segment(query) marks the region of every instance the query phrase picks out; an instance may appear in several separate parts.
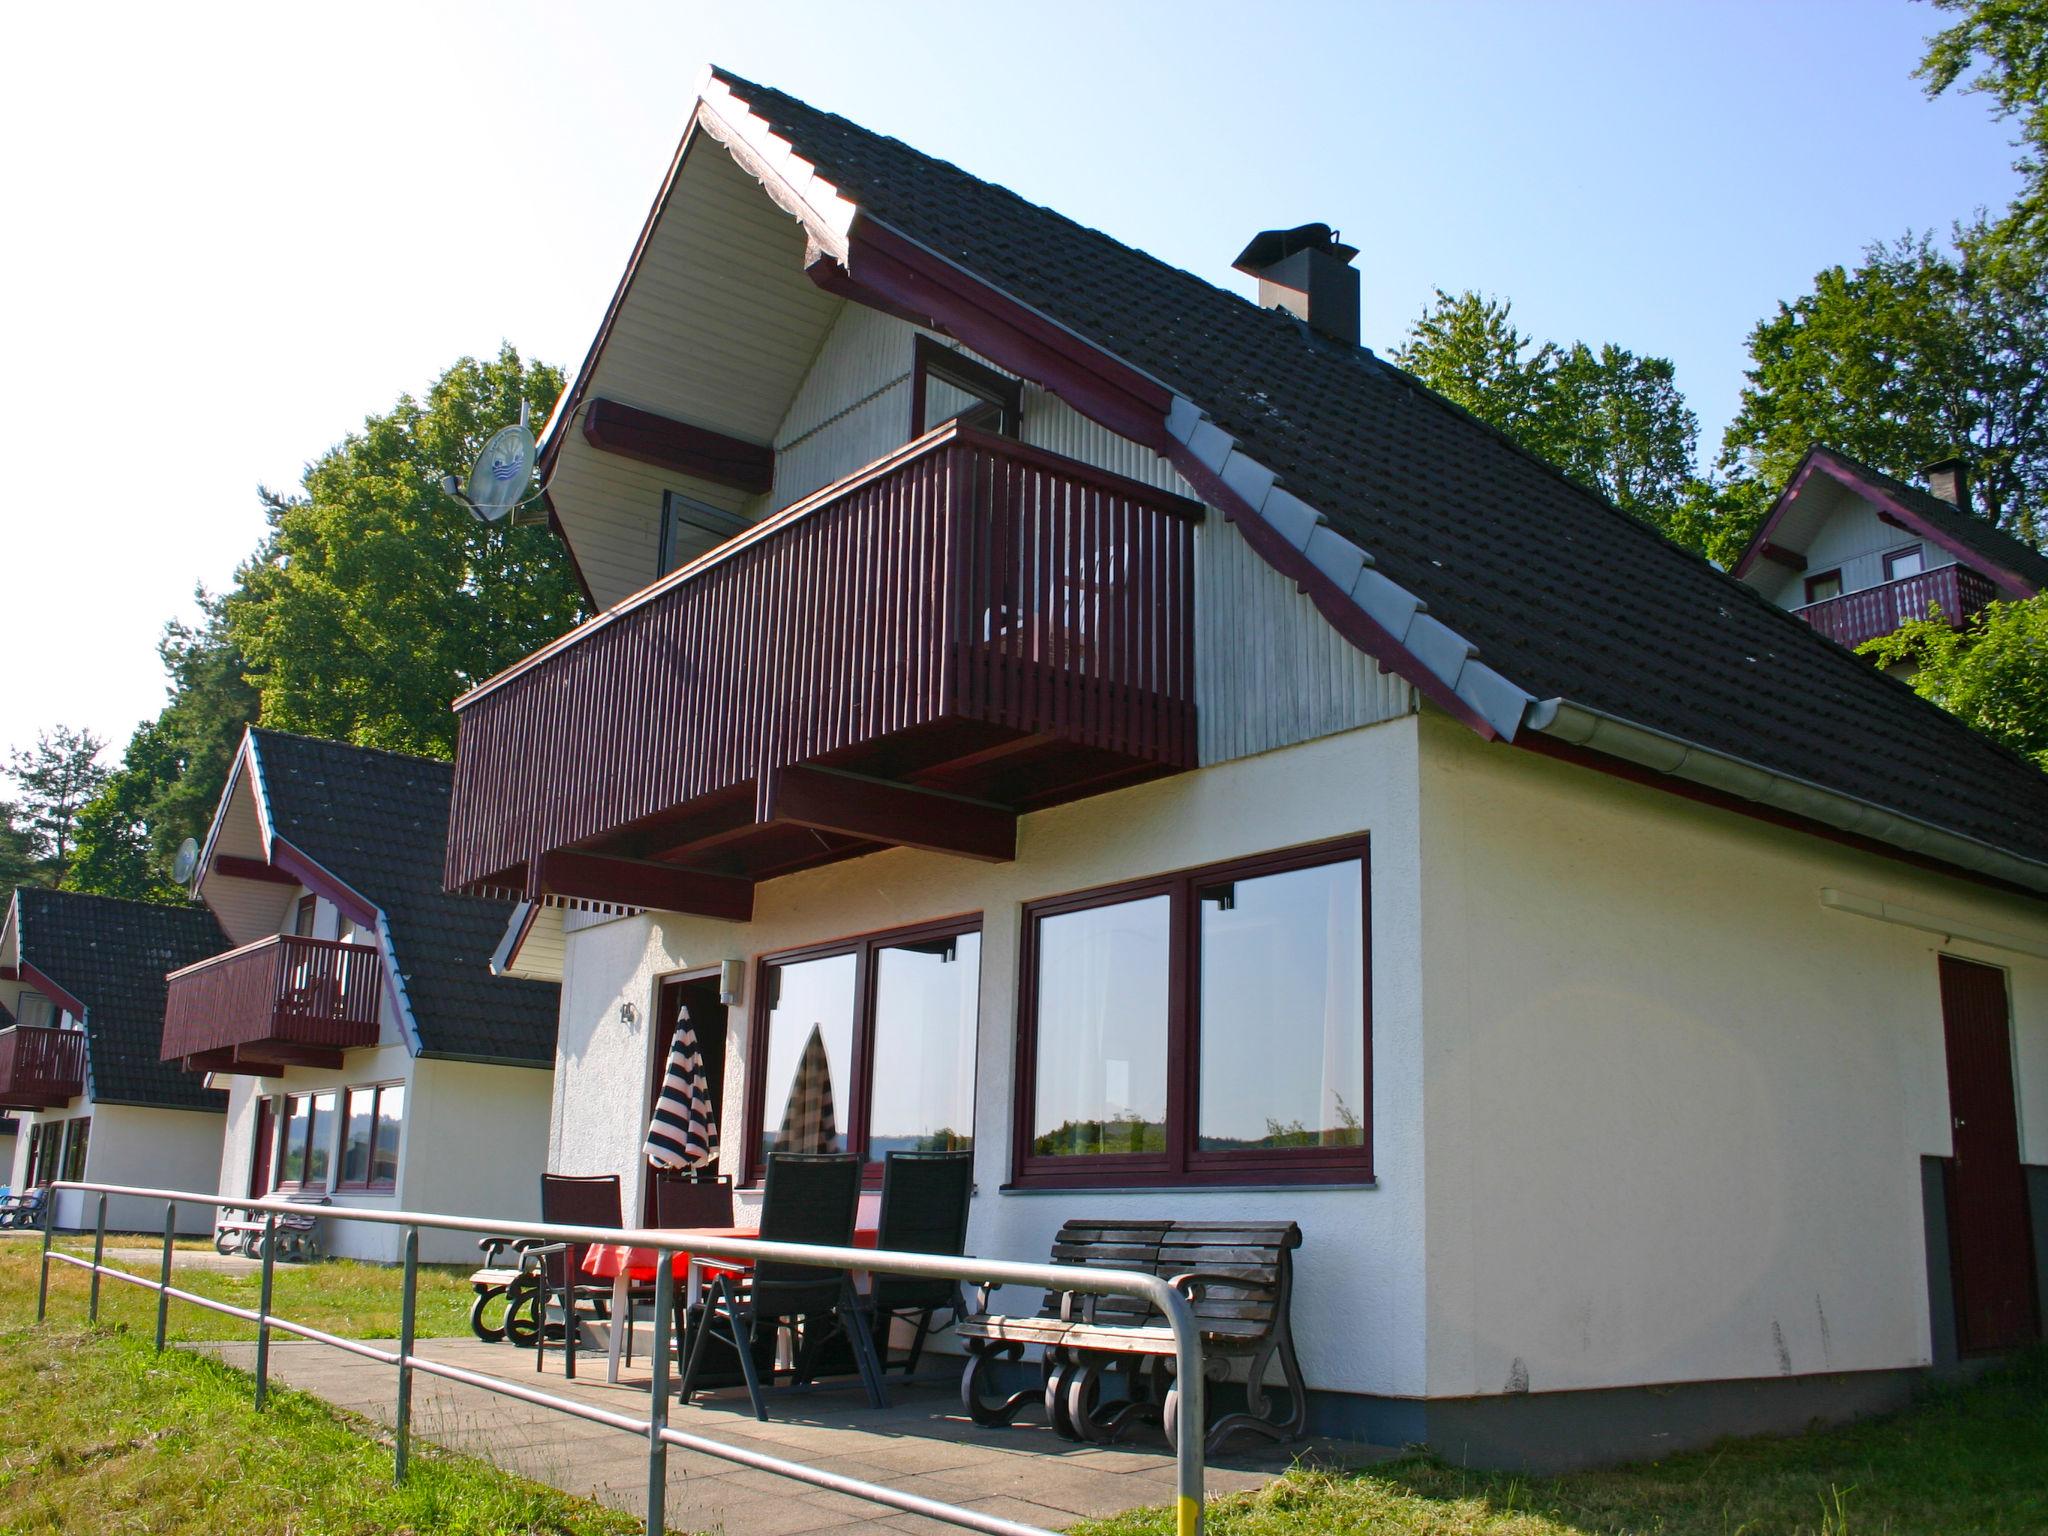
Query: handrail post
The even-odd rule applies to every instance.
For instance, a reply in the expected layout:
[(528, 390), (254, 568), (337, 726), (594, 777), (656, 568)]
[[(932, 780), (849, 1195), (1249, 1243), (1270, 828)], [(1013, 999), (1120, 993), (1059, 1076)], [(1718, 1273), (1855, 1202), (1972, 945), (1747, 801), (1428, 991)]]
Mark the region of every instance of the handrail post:
[(53, 1226), (51, 1212), (55, 1199), (54, 1192), (46, 1192), (42, 1212), (41, 1264), (38, 1289), (37, 1320), (40, 1324), (46, 1317), (48, 1284)]
[(416, 1285), (419, 1237), (417, 1226), (408, 1226), (404, 1237), (401, 1317), (394, 1447), (394, 1481), (401, 1484), (405, 1481), (408, 1466), (413, 1376), (411, 1361), (415, 1345), (416, 1321)]
[(103, 1263), (107, 1205), (107, 1195), (103, 1192), (98, 1195), (94, 1245), (93, 1270), (90, 1284), (89, 1323), (97, 1324), (101, 1283), (101, 1267)]
[(166, 1209), (158, 1291), (155, 1342), (156, 1353), (161, 1354), (166, 1346), (169, 1288), (172, 1275), (173, 1246), (175, 1231), (176, 1201), (166, 1202)]
[(1169, 1289), (1161, 1300), (1174, 1334), (1177, 1390), (1175, 1446), (1177, 1482), (1175, 1530), (1178, 1536), (1200, 1536), (1205, 1526), (1205, 1393), (1199, 1324), (1185, 1296), (1175, 1289)]
[(269, 1319), (272, 1308), (276, 1218), (275, 1213), (266, 1212), (262, 1242), (261, 1272), (255, 1368), (256, 1381), (254, 1406), (259, 1413), (266, 1406), (268, 1382), (268, 1360), (270, 1337)]
[[(665, 1529), (665, 1508), (667, 1473), (667, 1445), (662, 1433), (667, 1424), (669, 1387), (669, 1354), (674, 1281), (672, 1253), (658, 1249), (655, 1281), (652, 1356), (648, 1433), (647, 1536), (663, 1536)], [(630, 1307), (624, 1325), (631, 1327)], [(611, 1326), (619, 1327), (619, 1320), (614, 1318)]]

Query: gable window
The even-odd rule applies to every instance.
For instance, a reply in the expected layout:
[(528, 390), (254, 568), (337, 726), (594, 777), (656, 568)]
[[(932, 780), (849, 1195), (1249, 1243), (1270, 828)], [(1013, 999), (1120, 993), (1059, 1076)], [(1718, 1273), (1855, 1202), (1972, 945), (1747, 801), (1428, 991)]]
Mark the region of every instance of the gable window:
[(396, 1082), (353, 1088), (347, 1090), (339, 1187), (346, 1189), (387, 1190), (395, 1188), (399, 1141), (404, 1120), (405, 1084)]
[(1018, 1183), (1111, 1184), (1360, 1180), (1371, 1177), (1367, 864), (1365, 843), (1356, 840), (1241, 861), (1028, 905), (1021, 975), (1016, 1176)]
[(914, 354), (911, 437), (916, 437), (951, 419), (1012, 438), (1020, 437), (1022, 421), (1022, 388), (1021, 383), (928, 337), (917, 336)]
[(664, 491), (663, 495), (656, 576), (666, 575), (696, 556), (753, 526), (747, 519), (674, 491)]
[(762, 1045), (754, 1054), (746, 1143), (749, 1180), (763, 1177), (770, 1152), (858, 1152), (875, 1165), (891, 1150), (963, 1150), (972, 1147), (973, 1095), (979, 983), (980, 919), (969, 918), (770, 957), (761, 961), (757, 993)]
[(308, 893), (300, 898), (296, 908), (293, 931), (296, 936), (308, 937), (313, 936), (317, 914), (317, 897)]
[(337, 1097), (334, 1091), (286, 1096), (281, 1157), (278, 1184), (303, 1189), (326, 1189), (329, 1180)]
[(39, 994), (24, 992), (18, 999), (15, 1010), (16, 1022), (25, 1027), (53, 1028), (58, 1026), (59, 1021), (55, 1007), (51, 1000)]
[(1805, 581), (1805, 600), (1809, 605), (1841, 596), (1843, 592), (1842, 576), (1839, 568), (1808, 576)]
[(1887, 553), (1884, 558), (1885, 580), (1890, 581), (1899, 580), (1922, 574), (1926, 568), (1923, 546), (1915, 545), (1904, 549)]

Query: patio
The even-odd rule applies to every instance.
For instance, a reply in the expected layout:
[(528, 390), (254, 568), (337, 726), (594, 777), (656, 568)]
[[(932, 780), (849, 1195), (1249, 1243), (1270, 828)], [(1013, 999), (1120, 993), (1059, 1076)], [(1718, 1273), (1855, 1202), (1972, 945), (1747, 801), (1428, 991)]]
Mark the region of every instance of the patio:
[[(738, 1389), (702, 1396), (696, 1405), (671, 1404), (673, 1426), (745, 1449), (791, 1458), (1005, 1517), (1051, 1527), (1172, 1500), (1175, 1464), (1157, 1437), (1114, 1448), (1069, 1443), (1037, 1423), (999, 1432), (976, 1428), (961, 1411), (952, 1381), (936, 1374), (916, 1384), (891, 1379), (892, 1408), (872, 1411), (852, 1385), (773, 1397), (769, 1422), (755, 1421)], [(414, 1426), (420, 1437), (491, 1460), (507, 1471), (645, 1515), (645, 1443), (622, 1432), (419, 1373), (414, 1380)], [(958, 1529), (674, 1447), (669, 1451), (668, 1516), (671, 1529), (737, 1536), (795, 1536), (807, 1532), (885, 1533)], [(396, 1385), (392, 1368), (312, 1343), (274, 1339), (270, 1359), (272, 1378), (387, 1426), (393, 1421)], [(1257, 1488), (1278, 1475), (1299, 1456), (1355, 1466), (1393, 1453), (1312, 1441), (1273, 1454), (1251, 1447), (1210, 1464), (1210, 1495)], [(585, 1356), (575, 1382), (564, 1382), (557, 1358), (548, 1361), (546, 1390), (624, 1412), (644, 1412), (648, 1379), (644, 1365), (607, 1387), (599, 1351)], [(464, 1339), (421, 1340), (420, 1355), (527, 1385), (537, 1383), (530, 1352)], [(253, 1367), (254, 1344), (199, 1345), (244, 1370)]]

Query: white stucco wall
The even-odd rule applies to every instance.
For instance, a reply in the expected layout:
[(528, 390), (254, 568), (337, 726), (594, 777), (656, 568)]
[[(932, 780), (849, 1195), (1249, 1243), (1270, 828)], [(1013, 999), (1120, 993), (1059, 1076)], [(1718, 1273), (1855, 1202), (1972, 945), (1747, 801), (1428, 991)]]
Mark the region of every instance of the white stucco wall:
[[(210, 1189), (220, 1160), (224, 1117), (218, 1113), (98, 1104), (84, 1095), (62, 1110), (22, 1114), (14, 1146), (10, 1185), (23, 1190), (32, 1127), (90, 1117), (84, 1177), (85, 1181), (184, 1190)], [(163, 1222), (162, 1204), (115, 1196), (109, 1200), (108, 1220), (111, 1230), (161, 1232)], [(88, 1228), (94, 1223), (96, 1197), (73, 1190), (55, 1194), (54, 1217), (59, 1228)], [(210, 1210), (182, 1205), (177, 1216), (179, 1233), (202, 1234), (212, 1231)]]
[[(569, 925), (550, 1165), (565, 1173), (619, 1172), (632, 1199), (638, 1184), (653, 1006), (658, 977), (794, 946), (978, 910), (984, 914), (976, 1112), (977, 1186), (968, 1239), (975, 1253), (1042, 1260), (1061, 1220), (1080, 1213), (1163, 1213), (1201, 1219), (1293, 1217), (1304, 1228), (1295, 1319), (1310, 1385), (1393, 1394), (1420, 1393), (1423, 1381), (1420, 969), (1417, 925), (1416, 721), (1412, 716), (1034, 814), (1020, 820), (1017, 860), (999, 866), (900, 849), (777, 880), (758, 888), (755, 921), (743, 926), (670, 915)], [(1003, 1192), (1009, 1173), (1017, 957), (1021, 904), (1034, 898), (1363, 831), (1372, 836), (1375, 1188)], [(750, 997), (732, 1013), (724, 1118), (729, 1172), (742, 1122)], [(1036, 1292), (1007, 1298), (1020, 1311), (1037, 1307)], [(640, 1022), (621, 1023), (621, 1004), (632, 1003)]]
[[(405, 1082), (407, 1097), (396, 1184), (392, 1192), (325, 1190), (336, 1207), (415, 1210), (512, 1219), (537, 1219), (537, 1184), (547, 1146), (550, 1074), (545, 1070), (414, 1059), (401, 1047), (348, 1052), (342, 1069), (292, 1069), (265, 1079), (238, 1076), (233, 1080), (227, 1131), (216, 1168), (206, 1176), (224, 1195), (247, 1196), (259, 1097), (359, 1087), (382, 1082)], [(325, 1252), (336, 1256), (394, 1263), (402, 1253), (402, 1232), (396, 1227), (329, 1220), (320, 1235)], [(422, 1230), (420, 1251), (423, 1261), (457, 1263), (475, 1259), (475, 1237)]]
[[(1919, 1158), (1950, 1150), (1936, 957), (1944, 937), (1824, 909), (1820, 890), (1840, 887), (2048, 943), (2048, 917), (2038, 905), (1475, 738), (1432, 717), (1423, 724), (1422, 779), (1430, 1394), (1458, 1395), (1887, 1368), (1925, 1363), (1930, 1354)], [(2008, 968), (2028, 1155), (2048, 1157), (2048, 961), (1956, 941), (1949, 950)]]

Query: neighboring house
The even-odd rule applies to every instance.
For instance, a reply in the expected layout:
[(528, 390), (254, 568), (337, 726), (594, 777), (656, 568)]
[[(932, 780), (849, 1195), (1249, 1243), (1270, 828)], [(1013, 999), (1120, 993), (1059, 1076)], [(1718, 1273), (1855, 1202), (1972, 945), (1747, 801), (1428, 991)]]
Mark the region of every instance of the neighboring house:
[[(557, 1000), (554, 986), (494, 981), (487, 964), (506, 920), (506, 908), (445, 895), (439, 883), (451, 770), (439, 762), (252, 728), (245, 735), (191, 885), (227, 936), (171, 978), (161, 1021), (161, 1054), (195, 1083), (202, 1072), (229, 1088), (227, 1137), (205, 1176), (224, 1196), (325, 1195), (338, 1205), (538, 1219), (538, 1177), (545, 1164)], [(320, 1240), (328, 1253), (383, 1260), (399, 1256), (402, 1234), (396, 1227), (330, 1221)], [(474, 1255), (474, 1239), (423, 1230), (422, 1256), (451, 1261)]]
[(1291, 1217), (1302, 1225), (1295, 1321), (1320, 1429), (1488, 1461), (1593, 1459), (1898, 1403), (1928, 1366), (2037, 1335), (2035, 1233), (2048, 1225), (2048, 780), (1723, 573), (1667, 543), (1358, 346), (1352, 254), (1319, 225), (1262, 235), (1239, 260), (1260, 278), (1262, 308), (842, 118), (713, 73), (595, 341), (544, 435), (548, 511), (604, 613), (461, 699), (447, 883), (525, 903), (498, 967), (563, 981), (551, 1166), (644, 1182), (640, 1146), (664, 1041), (686, 1007), (710, 1058), (726, 1170), (755, 1186), (814, 1033), (825, 1047), (843, 1147), (972, 1146), (972, 1252), (1038, 1260), (1067, 1216)]
[(1827, 447), (1815, 446), (1806, 455), (1731, 573), (1830, 638), (1852, 649), (1936, 610), (1952, 626), (1960, 627), (1992, 601), (2027, 598), (2048, 587), (2048, 557), (1970, 511), (1968, 478), (1963, 460), (1949, 459), (1927, 466), (1928, 489), (1915, 488)]
[[(179, 907), (23, 886), (14, 891), (0, 927), (0, 1008), (13, 1016), (0, 1035), (0, 1104), (24, 1115), (12, 1149), (11, 1184), (18, 1191), (63, 1178), (143, 1187), (204, 1190), (211, 1187), (220, 1160), (225, 1096), (159, 1059), (166, 973), (219, 950), (226, 942), (212, 915), (200, 907)], [(109, 1201), (108, 1220), (115, 1228), (161, 1232), (165, 1214), (160, 1203), (118, 1197)], [(95, 1222), (95, 1198), (76, 1192), (59, 1192), (54, 1209), (57, 1225), (78, 1228)], [(180, 1232), (210, 1232), (212, 1214), (201, 1206), (182, 1206), (177, 1217)]]

